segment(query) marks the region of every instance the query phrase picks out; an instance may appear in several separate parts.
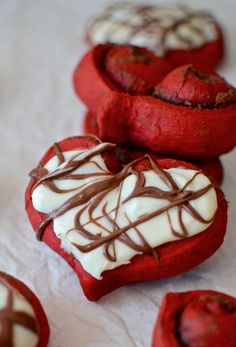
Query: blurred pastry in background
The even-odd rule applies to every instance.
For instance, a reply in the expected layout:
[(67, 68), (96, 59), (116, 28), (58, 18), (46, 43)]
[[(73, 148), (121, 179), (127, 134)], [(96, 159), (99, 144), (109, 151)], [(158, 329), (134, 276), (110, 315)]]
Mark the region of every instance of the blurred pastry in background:
[(106, 8), (104, 12), (92, 21), (86, 34), (86, 40), (92, 45), (110, 42), (116, 44), (129, 44), (148, 48), (161, 57), (165, 57), (172, 65), (177, 66), (188, 63), (204, 63), (213, 67), (217, 66), (222, 60), (224, 53), (224, 42), (222, 30), (220, 26), (212, 15), (202, 10), (191, 9), (190, 7), (181, 5), (164, 6), (160, 5), (150, 5), (118, 2)]

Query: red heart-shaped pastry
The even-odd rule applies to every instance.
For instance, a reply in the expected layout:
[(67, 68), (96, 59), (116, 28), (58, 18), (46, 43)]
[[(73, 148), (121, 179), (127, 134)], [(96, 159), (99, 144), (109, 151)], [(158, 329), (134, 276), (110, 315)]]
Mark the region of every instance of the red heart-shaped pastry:
[(211, 290), (198, 290), (194, 291), (177, 293), (167, 293), (161, 306), (159, 315), (154, 330), (152, 347), (177, 347), (181, 346), (196, 347), (200, 346), (229, 347), (235, 347), (236, 333), (235, 327), (236, 323), (236, 299), (231, 296)]
[[(173, 180), (163, 169), (180, 168), (186, 172), (191, 172), (197, 168), (188, 163), (170, 159), (157, 159), (147, 156), (121, 167), (117, 164), (114, 145), (100, 143), (96, 138), (88, 137), (76, 137), (65, 139), (49, 149), (40, 162), (38, 168), (31, 173), (32, 179), (26, 191), (26, 209), (30, 220), (39, 237), (68, 262), (76, 272), (78, 276), (85, 295), (90, 300), (96, 300), (113, 289), (129, 283), (147, 281), (176, 275), (188, 270), (197, 265), (214, 253), (223, 241), (226, 229), (227, 217), (227, 205), (222, 192), (216, 187), (216, 192), (218, 208), (214, 217), (214, 221), (203, 231), (196, 235), (186, 238), (188, 234), (182, 218), (182, 212), (179, 210), (177, 219), (183, 234), (176, 233), (176, 224), (172, 224), (168, 210), (172, 206), (179, 206), (180, 210), (186, 208), (190, 211), (190, 215), (204, 223), (207, 223), (191, 206), (188, 202), (189, 199), (195, 199), (213, 186), (208, 185), (198, 191), (187, 190), (187, 187), (195, 177), (189, 180), (185, 188), (178, 188)], [(72, 243), (83, 255), (100, 248), (104, 257), (109, 260), (109, 264), (116, 260), (115, 240), (125, 243), (128, 248), (142, 253), (131, 257), (130, 262), (103, 272), (101, 279), (87, 272), (73, 254), (68, 253), (61, 246), (61, 240), (55, 234), (52, 222), (55, 218), (61, 217), (78, 206), (85, 206), (73, 218), (73, 226), (66, 230), (66, 235), (75, 232)], [(34, 207), (32, 197), (37, 188), (47, 188), (51, 191), (64, 193), (65, 189), (61, 185), (64, 178), (65, 183), (70, 179), (79, 180), (95, 176), (93, 172), (88, 174), (84, 172), (73, 174), (74, 170), (82, 165), (92, 164), (101, 171), (100, 176), (105, 172), (105, 179), (99, 182), (92, 183), (81, 190), (66, 201), (60, 204), (51, 212), (47, 214), (40, 212)], [(122, 227), (118, 227), (115, 217), (107, 212), (107, 206), (114, 201), (120, 201), (124, 204), (131, 199), (138, 198), (140, 194), (144, 197), (155, 197), (151, 205), (162, 196), (171, 204), (150, 213), (144, 213), (131, 222), (125, 212), (126, 217), (129, 223)], [(175, 240), (152, 249), (138, 229), (142, 225), (156, 216), (164, 213), (165, 210), (168, 217), (167, 221)], [(94, 211), (101, 201), (105, 202), (101, 210), (106, 221), (112, 224), (114, 229), (104, 236), (101, 230), (92, 235), (86, 227), (89, 222), (83, 219), (83, 214), (86, 210), (90, 219), (97, 227), (99, 218)], [(152, 172), (159, 172), (158, 176), (172, 187), (169, 193), (145, 185), (147, 179), (144, 173), (148, 170)], [(132, 177), (138, 178), (131, 194), (124, 200), (120, 197), (114, 200), (114, 195), (109, 202), (108, 194), (118, 190), (118, 185), (120, 193), (126, 179)], [(64, 163), (63, 159), (65, 154), (69, 151), (83, 149), (81, 159), (76, 160), (74, 156)], [(45, 166), (55, 155), (61, 166), (50, 173)], [(137, 244), (125, 233), (132, 227), (140, 238)], [(101, 151), (106, 167), (94, 159)], [(90, 241), (84, 245), (76, 243), (81, 235)], [(84, 265), (95, 271), (98, 260)], [(59, 189), (53, 180), (58, 179)], [(129, 190), (130, 184), (123, 191)], [(43, 205), (49, 203), (46, 199)], [(146, 208), (147, 203), (141, 204)], [(70, 184), (67, 189), (72, 189)], [(112, 209), (111, 214), (116, 210)]]
[[(91, 112), (96, 115), (99, 135), (103, 140), (123, 144), (129, 143), (153, 151), (167, 155), (190, 159), (200, 159), (216, 157), (233, 149), (236, 144), (235, 136), (236, 128), (236, 90), (210, 68), (197, 65), (185, 65), (169, 72), (165, 68), (166, 77), (153, 88), (148, 82), (143, 89), (137, 83), (138, 75), (135, 74), (136, 64), (134, 64), (132, 72), (133, 80), (128, 80), (120, 75), (120, 64), (111, 63), (109, 59), (113, 53), (117, 56), (119, 51), (124, 52), (124, 46), (101, 45), (92, 49), (81, 61), (74, 73), (74, 83), (77, 94), (86, 104)], [(156, 70), (157, 75), (163, 69), (161, 65)], [(147, 71), (148, 69), (148, 62), (142, 63)], [(147, 56), (146, 52), (142, 50), (142, 55)], [(149, 72), (154, 75), (153, 70)]]
[(50, 331), (47, 319), (44, 311), (38, 299), (30, 289), (23, 283), (19, 280), (5, 273), (0, 272), (0, 299), (1, 303), (0, 312), (0, 346), (5, 347), (15, 347), (24, 345), (26, 347), (46, 347), (48, 343)]

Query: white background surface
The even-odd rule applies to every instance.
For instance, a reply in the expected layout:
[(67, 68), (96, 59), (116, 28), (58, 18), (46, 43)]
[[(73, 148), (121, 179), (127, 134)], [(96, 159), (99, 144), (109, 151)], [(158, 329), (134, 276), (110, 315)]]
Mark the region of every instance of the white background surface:
[[(36, 293), (42, 302), (48, 316), (51, 328), (50, 347), (135, 346), (150, 346), (152, 331), (161, 299), (166, 291), (180, 291), (200, 288), (220, 290), (236, 296), (236, 240), (235, 236), (236, 208), (236, 150), (222, 158), (225, 170), (225, 178), (223, 186), (229, 205), (229, 223), (225, 243), (216, 254), (195, 270), (174, 278), (151, 283), (131, 285), (119, 289), (109, 294), (96, 303), (89, 302), (84, 298), (76, 276), (66, 263), (42, 243), (37, 242), (24, 210), (24, 192), (29, 180), (27, 174), (37, 163), (45, 151), (52, 143), (68, 136), (80, 134), (84, 108), (73, 92), (71, 77), (76, 64), (87, 48), (83, 41), (83, 36), (88, 19), (95, 15), (110, 1), (96, 0), (34, 0), (0, 0), (0, 167), (0, 269), (18, 277), (28, 284)], [(220, 19), (226, 31), (227, 47), (227, 58), (220, 70), (229, 81), (236, 85), (236, 47), (235, 43), (236, 27), (236, 3), (232, 0), (198, 0), (198, 7), (208, 9)], [(194, 2), (188, 1), (189, 6)]]

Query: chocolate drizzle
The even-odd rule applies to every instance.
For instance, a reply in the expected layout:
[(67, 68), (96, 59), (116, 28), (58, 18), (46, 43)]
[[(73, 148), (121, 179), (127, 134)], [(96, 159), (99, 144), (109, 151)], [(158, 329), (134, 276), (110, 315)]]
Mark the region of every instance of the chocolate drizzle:
[(62, 164), (65, 160), (64, 156), (57, 144), (58, 143), (54, 143), (53, 146), (53, 148), (56, 154), (59, 164)]
[[(50, 174), (47, 169), (42, 169), (41, 164), (35, 169), (30, 172), (30, 176), (38, 180), (33, 189), (34, 190), (38, 185), (43, 184), (53, 191), (61, 194), (70, 192), (78, 190), (78, 188), (66, 189), (61, 189), (56, 186), (53, 181), (54, 179), (61, 180), (61, 179), (66, 180), (71, 179), (75, 180), (79, 180), (87, 178), (94, 178), (96, 179), (100, 176), (110, 176), (112, 175), (109, 171), (105, 170), (96, 162), (90, 159), (103, 151), (108, 151), (114, 149), (114, 144), (106, 143), (101, 146), (96, 150), (91, 153), (86, 154), (82, 160), (76, 160), (77, 154), (71, 157), (63, 167), (55, 170)], [(75, 207), (85, 203), (92, 198), (99, 188), (99, 186), (101, 190), (103, 187), (102, 182), (94, 182), (89, 188), (85, 185), (80, 186), (81, 190), (71, 198), (69, 199), (57, 209), (52, 212), (43, 220), (38, 229), (37, 234), (37, 239), (40, 240), (43, 232), (46, 226), (54, 219), (62, 215), (69, 210)], [(98, 167), (102, 171), (98, 173), (82, 174), (72, 174), (72, 172), (81, 167), (88, 162), (92, 163)], [(57, 144), (54, 144), (54, 148), (57, 147), (55, 153), (58, 159), (62, 158), (62, 154)]]
[[(38, 180), (33, 189), (34, 190), (39, 184), (43, 184), (57, 193), (64, 193), (65, 189), (60, 189), (55, 186), (54, 179), (72, 179), (91, 178), (91, 182), (76, 189), (75, 195), (71, 197), (58, 208), (49, 213), (45, 219), (39, 225), (37, 231), (37, 237), (40, 241), (43, 236), (45, 229), (50, 222), (74, 208), (81, 206), (80, 210), (76, 214), (74, 222), (74, 228), (67, 232), (68, 236), (71, 232), (76, 232), (84, 238), (88, 242), (84, 244), (73, 243), (76, 248), (85, 254), (102, 246), (104, 255), (109, 260), (114, 262), (117, 260), (115, 240), (118, 240), (137, 252), (152, 254), (157, 257), (156, 251), (148, 243), (139, 229), (140, 225), (166, 212), (172, 234), (177, 238), (186, 238), (189, 234), (183, 220), (183, 211), (187, 211), (193, 218), (204, 224), (210, 223), (214, 220), (214, 216), (208, 220), (204, 219), (191, 204), (190, 201), (199, 198), (209, 191), (213, 187), (212, 183), (200, 189), (192, 192), (188, 187), (201, 172), (196, 172), (190, 180), (180, 189), (172, 177), (166, 170), (161, 168), (156, 161), (154, 161), (150, 155), (146, 155), (125, 165), (121, 171), (116, 174), (110, 172), (103, 169), (99, 166), (101, 172), (90, 174), (71, 174), (84, 164), (90, 162), (99, 163), (94, 162), (93, 157), (114, 148), (114, 145), (108, 144), (103, 144), (90, 149), (87, 154), (83, 154), (83, 160), (76, 160), (76, 155), (71, 158), (66, 162), (51, 173), (47, 173), (40, 167), (33, 171), (32, 177)], [(147, 197), (153, 199), (160, 199), (168, 201), (167, 205), (150, 213), (139, 216), (136, 221), (131, 221), (127, 213), (124, 213), (124, 218), (127, 223), (124, 227), (120, 227), (117, 220), (120, 207), (133, 199)], [(146, 180), (144, 171), (139, 171), (136, 166), (142, 161), (149, 165), (149, 167), (165, 184), (169, 189), (168, 191), (152, 186), (146, 186)], [(136, 180), (134, 189), (122, 202), (121, 195), (124, 186), (124, 180), (131, 175), (135, 175)], [(174, 207), (178, 207), (178, 219), (182, 232), (177, 232), (174, 228), (171, 221), (169, 210)], [(109, 194), (115, 190), (118, 192), (118, 197), (114, 206), (109, 211), (107, 199)], [(139, 242), (135, 242), (127, 232), (132, 229), (137, 234)], [(89, 226), (92, 222), (100, 231), (95, 234), (89, 231)], [(94, 217), (95, 211), (99, 206), (101, 210), (101, 215)], [(88, 222), (82, 222), (84, 213), (88, 214)], [(58, 147), (54, 154), (61, 157)]]
[(7, 300), (5, 308), (0, 308), (0, 347), (14, 347), (13, 336), (13, 328), (15, 324), (19, 325), (36, 334), (37, 336), (39, 333), (39, 327), (36, 319), (27, 313), (22, 311), (18, 311), (14, 310), (13, 306), (14, 294), (14, 290), (7, 281), (0, 277), (0, 284), (7, 288), (8, 293), (7, 294)]

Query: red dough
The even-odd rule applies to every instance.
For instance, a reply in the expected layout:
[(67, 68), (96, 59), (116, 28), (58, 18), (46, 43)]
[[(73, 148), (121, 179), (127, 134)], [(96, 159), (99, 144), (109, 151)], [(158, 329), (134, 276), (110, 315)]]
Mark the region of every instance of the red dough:
[[(109, 59), (113, 52), (117, 57), (119, 49), (124, 55), (124, 46), (101, 45), (96, 47), (86, 54), (76, 69), (74, 76), (74, 83), (77, 94), (86, 104), (92, 113), (96, 114), (99, 135), (102, 140), (123, 144), (127, 143), (166, 155), (190, 159), (200, 159), (216, 157), (233, 149), (236, 144), (236, 139), (234, 135), (236, 131), (236, 90), (227, 83), (212, 70), (208, 67), (188, 65), (177, 68), (169, 73), (165, 70), (166, 77), (152, 89), (145, 89), (145, 94), (134, 95), (127, 91), (127, 82), (125, 78), (121, 82), (120, 67), (112, 61), (112, 74)], [(136, 84), (135, 63), (132, 72), (135, 89), (140, 92), (142, 88), (138, 88)], [(132, 59), (127, 54), (127, 60)], [(147, 70), (147, 63), (143, 64)], [(149, 72), (153, 75), (153, 70)]]
[[(12, 288), (14, 289), (26, 299), (32, 307), (35, 313), (36, 319), (38, 326), (38, 335), (39, 339), (37, 345), (34, 347), (47, 347), (50, 333), (50, 329), (48, 323), (47, 318), (41, 304), (38, 299), (35, 295), (24, 283), (17, 279), (3, 272), (0, 272), (0, 283), (7, 286), (9, 290)], [(1, 327), (0, 332), (1, 336), (1, 329), (7, 328), (4, 324), (0, 324)], [(1, 314), (1, 308), (0, 311)]]
[[(223, 182), (223, 167), (221, 162), (219, 158), (212, 158), (210, 159), (204, 160), (192, 161), (193, 164), (199, 167), (203, 170), (206, 175), (219, 185)], [(146, 152), (143, 150), (137, 150), (132, 147), (128, 146), (119, 147), (118, 157), (118, 161), (122, 163), (127, 163), (135, 159), (143, 156)], [(88, 111), (85, 116), (84, 125), (84, 132), (88, 134), (92, 134), (98, 136), (98, 127), (96, 117), (92, 113)], [(158, 158), (165, 157), (160, 155), (159, 155), (152, 153)]]
[(211, 290), (199, 290), (190, 292), (174, 293), (168, 293), (165, 297), (162, 304), (157, 322), (154, 329), (153, 342), (152, 347), (177, 347), (181, 346), (196, 347), (201, 346), (224, 347), (234, 347), (236, 339), (236, 299), (231, 296)]
[[(54, 235), (52, 223), (48, 224), (43, 235), (42, 239), (45, 243), (66, 260), (75, 271), (78, 276), (85, 295), (90, 300), (94, 301), (99, 299), (100, 297), (116, 288), (129, 283), (140, 282), (173, 276), (188, 270), (199, 264), (214, 253), (219, 247), (223, 241), (225, 233), (227, 220), (227, 205), (222, 192), (217, 188), (218, 208), (214, 221), (208, 229), (195, 236), (189, 238), (168, 243), (157, 248), (159, 260), (150, 255), (145, 254), (136, 256), (132, 259), (130, 264), (124, 265), (109, 271), (104, 271), (102, 280), (98, 280), (93, 277), (84, 270), (78, 260), (63, 250), (60, 245), (60, 240)], [(38, 212), (33, 208), (31, 197), (32, 189), (37, 181), (35, 179), (30, 182), (26, 192), (26, 209), (33, 228), (36, 230), (46, 215)], [(65, 151), (80, 148), (88, 148), (97, 144), (96, 139), (79, 137), (73, 137), (61, 141), (58, 145), (61, 151)], [(160, 167), (167, 168), (183, 165), (190, 168), (194, 168), (191, 164), (169, 159), (163, 159), (158, 161)], [(45, 164), (55, 153), (52, 146), (43, 157), (40, 163)], [(109, 170), (113, 171), (118, 169), (114, 159), (110, 153), (110, 159), (106, 160)], [(144, 170), (149, 168), (149, 163), (143, 159), (136, 164), (136, 170)]]

